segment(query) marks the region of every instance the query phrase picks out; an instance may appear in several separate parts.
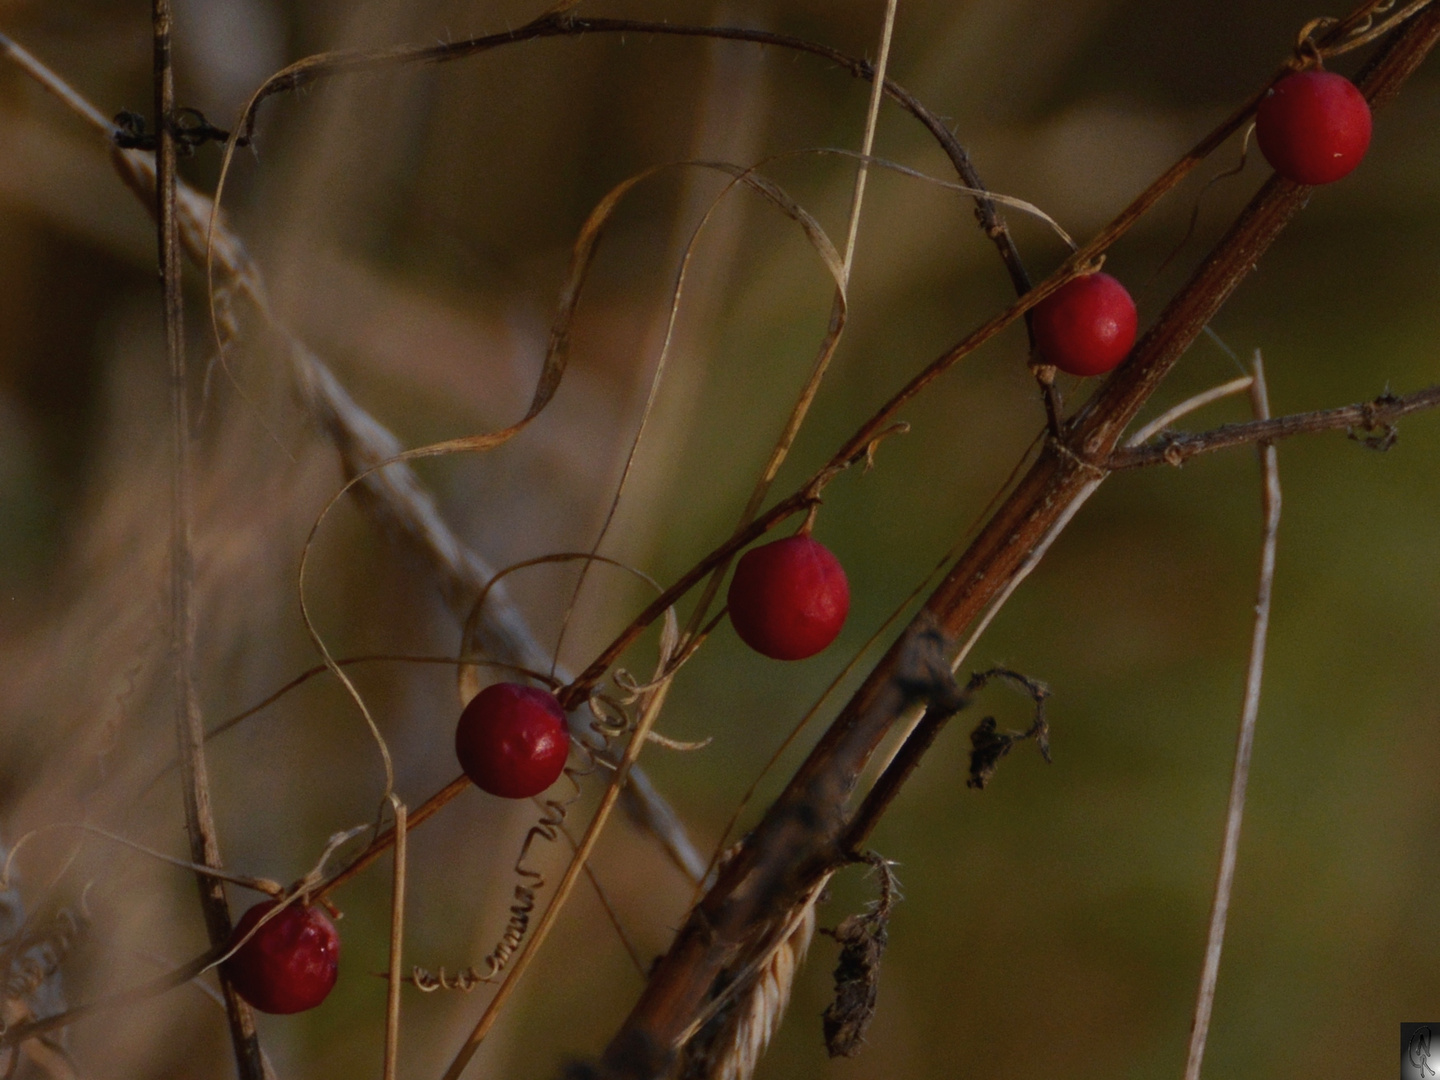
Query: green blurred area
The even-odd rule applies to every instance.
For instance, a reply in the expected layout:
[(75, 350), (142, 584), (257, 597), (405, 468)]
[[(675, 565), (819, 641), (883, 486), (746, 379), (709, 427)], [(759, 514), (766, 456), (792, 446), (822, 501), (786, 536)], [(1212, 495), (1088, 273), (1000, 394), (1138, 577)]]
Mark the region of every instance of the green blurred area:
[[(827, 1063), (819, 1032), (836, 946), (819, 936), (760, 1077), (1142, 1077), (1180, 1075), (1202, 956), (1251, 629), (1260, 529), (1257, 458), (1244, 449), (1106, 482), (976, 647), (970, 666), (1008, 665), (1049, 684), (1054, 764), (1020, 746), (984, 793), (965, 789), (969, 728), (984, 714), (1021, 728), (1027, 703), (997, 686), (946, 732), (873, 838), (904, 883), (868, 1046), (856, 1060)], [(842, 240), (854, 163), (797, 149), (859, 146), (867, 89), (827, 63), (746, 45), (632, 35), (526, 43), (446, 66), (340, 79), (266, 106), (257, 153), (238, 157), (225, 208), (264, 270), (280, 314), (407, 445), (503, 426), (528, 403), (575, 232), (610, 187), (646, 167), (679, 159), (774, 160), (765, 171)], [(1385, 455), (1331, 433), (1280, 445), (1284, 503), (1268, 667), (1207, 1076), (1385, 1075), (1398, 1022), (1440, 1015), (1440, 914), (1428, 898), (1440, 851), (1440, 418), (1417, 415)], [(184, 849), (176, 789), (143, 785), (172, 753), (165, 655), (165, 396), (149, 221), (108, 167), (102, 142), (9, 67), (0, 73), (0, 804), (4, 837), (81, 815), (170, 851)], [(1037, 203), (1082, 241), (1271, 74), (1314, 9), (1297, 3), (970, 0), (900, 4), (890, 75), (950, 121), (992, 188)], [(840, 669), (974, 525), (1043, 424), (1015, 329), (963, 363), (904, 413), (913, 428), (829, 488), (816, 532), (847, 564), (855, 607), (840, 642), (814, 661), (785, 666), (748, 654), (724, 625), (678, 679), (659, 729), (676, 739), (714, 739), (700, 752), (646, 751), (645, 764), (707, 853), (766, 760)], [(605, 552), (669, 582), (723, 538), (735, 520), (823, 336), (831, 295), (823, 267), (792, 222), (744, 192), (728, 196), (696, 248), (664, 385)], [(1241, 359), (1262, 351), (1277, 415), (1419, 389), (1440, 377), (1440, 68), (1432, 57), (1378, 120), (1367, 162), (1313, 199), (1212, 324)], [(602, 245), (575, 331), (573, 367), (553, 405), (523, 436), (490, 455), (422, 465), (450, 521), (495, 565), (593, 543), (650, 386), (681, 249), (723, 182), (676, 169), (629, 196)], [(199, 434), (200, 689), (210, 722), (240, 711), (313, 663), (294, 591), (301, 545), (341, 478), (257, 332), (209, 375)], [(777, 489), (798, 483), (912, 373), (1010, 301), (1009, 282), (962, 196), (903, 176), (872, 173), (843, 347)], [(361, 721), (336, 686), (314, 682), (214, 745), (211, 765), (227, 861), (243, 871), (291, 881), (309, 869), (328, 834), (372, 815), (382, 775)], [(176, 0), (181, 98), (223, 126), (266, 73), (313, 50), (459, 38), (523, 23), (541, 4)], [(582, 888), (485, 1051), (486, 1075), (541, 1078), (602, 1049), (642, 985), (593, 896)], [(533, 814), (470, 792), (413, 837), (407, 957), (430, 968), (479, 963), (503, 928), (515, 853)], [(453, 653), (459, 629), (419, 561), (344, 506), (317, 540), (310, 605), (335, 652)], [(345, 1077), (378, 1071), (390, 886), (386, 863), (342, 894), (345, 973), (331, 1001), (305, 1017), (261, 1020), (280, 1076)], [(204, 946), (190, 881), (135, 856), (90, 848), (96, 931), (69, 974), (76, 999), (132, 984)], [(148, 13), (108, 0), (0, 0), (0, 25), (109, 113), (148, 101)], [(1108, 256), (1149, 323), (1265, 177), (1263, 159), (1203, 190), (1240, 157), (1233, 139)], [(228, 1066), (221, 1015), (196, 995), (72, 1032), (85, 1075), (218, 1075)], [(401, 793), (413, 805), (452, 777), (453, 674), (389, 664), (356, 676), (395, 754)], [(758, 26), (873, 55), (883, 5), (799, 0), (600, 4), (580, 13)], [(692, 895), (682, 878), (629, 823), (617, 822), (594, 867), (646, 959), (664, 950)], [(402, 1076), (435, 1077), (481, 1008), (481, 994), (407, 997)], [(651, 593), (598, 570), (581, 598), (562, 661), (581, 668)], [(576, 577), (546, 567), (512, 579), (514, 599), (544, 641), (554, 641)], [(915, 122), (893, 106), (882, 112), (876, 154), (947, 179), (945, 159)], [(1202, 338), (1146, 415), (1237, 374), (1222, 346)], [(862, 658), (741, 818), (751, 824), (868, 666)], [(1037, 279), (1065, 254), (1043, 224), (1006, 214)], [(830, 927), (876, 895), (859, 869), (837, 878), (819, 921)], [(189, 313), (197, 409), (212, 349), (198, 274)], [(58, 839), (36, 843), (36, 888), (70, 850)], [(208, 190), (218, 173), (213, 146), (184, 166)], [(1186, 422), (1208, 426), (1247, 415), (1235, 399)], [(1162, 272), (1199, 203), (1197, 235)], [(653, 640), (625, 660), (648, 674)], [(1062, 383), (1072, 405), (1092, 387)], [(563, 844), (543, 857), (555, 879)]]

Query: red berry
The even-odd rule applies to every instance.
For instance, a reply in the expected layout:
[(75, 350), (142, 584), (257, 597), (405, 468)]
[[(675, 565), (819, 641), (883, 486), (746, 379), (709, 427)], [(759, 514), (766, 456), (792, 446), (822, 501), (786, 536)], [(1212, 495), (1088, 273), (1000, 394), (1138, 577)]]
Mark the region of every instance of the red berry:
[[(340, 941), (334, 925), (319, 907), (296, 902), (291, 904), (257, 930), (223, 965), (224, 972), (240, 996), (261, 1012), (276, 1014), (296, 1013), (318, 1006), (334, 987), (338, 972)], [(231, 946), (242, 940), (279, 901), (274, 899), (258, 903), (246, 911), (232, 933)]]
[(1119, 281), (1106, 273), (1094, 273), (1072, 279), (1033, 308), (1032, 327), (1039, 354), (1044, 361), (1068, 373), (1079, 376), (1100, 375), (1112, 370), (1127, 356), (1134, 341), (1138, 324), (1137, 311), (1129, 293)]
[(1313, 185), (1333, 182), (1347, 175), (1360, 163), (1371, 141), (1372, 125), (1370, 109), (1363, 95), (1347, 78), (1331, 72), (1311, 70), (1288, 75), (1277, 83), (1258, 107), (1256, 119), (1257, 140), (1263, 155), (1278, 174), (1297, 183)]
[(827, 647), (840, 632), (849, 610), (849, 586), (841, 563), (825, 546), (807, 536), (793, 536), (748, 551), (739, 559), (728, 593), (729, 616), (742, 641), (763, 655), (776, 659), (795, 660), (810, 657)]
[(464, 773), (483, 791), (506, 798), (527, 798), (545, 791), (561, 775), (568, 756), (569, 740), (565, 714), (555, 696), (543, 690), (514, 683), (498, 683), (485, 688), (464, 708), (456, 730), (456, 752)]

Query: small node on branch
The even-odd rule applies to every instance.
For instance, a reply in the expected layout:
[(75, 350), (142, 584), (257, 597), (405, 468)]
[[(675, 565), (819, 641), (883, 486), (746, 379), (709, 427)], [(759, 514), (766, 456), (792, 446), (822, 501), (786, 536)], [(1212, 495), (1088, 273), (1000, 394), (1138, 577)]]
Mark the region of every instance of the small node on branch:
[[(210, 124), (201, 111), (190, 107), (182, 107), (175, 110), (168, 126), (175, 140), (177, 153), (185, 157), (193, 154), (196, 148), (210, 141), (223, 143), (229, 139), (229, 132)], [(114, 120), (117, 130), (112, 137), (114, 145), (121, 149), (135, 149), (154, 152), (158, 144), (158, 134), (149, 131), (145, 117), (128, 109), (115, 114)]]
[[(1347, 427), (1346, 432), (1347, 438), (1363, 445), (1369, 449), (1381, 452), (1387, 451), (1398, 442), (1399, 434), (1396, 424), (1380, 420), (1380, 414), (1399, 405), (1401, 400), (1387, 390), (1373, 401), (1365, 403), (1362, 409), (1362, 418), (1358, 431), (1355, 426)], [(1371, 434), (1361, 435), (1360, 430)]]

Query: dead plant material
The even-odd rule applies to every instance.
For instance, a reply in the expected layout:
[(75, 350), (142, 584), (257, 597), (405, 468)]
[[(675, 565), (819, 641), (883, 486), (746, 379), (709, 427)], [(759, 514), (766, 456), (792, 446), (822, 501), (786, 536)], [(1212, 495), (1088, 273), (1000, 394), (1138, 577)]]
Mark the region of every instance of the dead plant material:
[(971, 734), (972, 747), (968, 787), (983, 790), (996, 771), (1000, 762), (1018, 742), (1034, 739), (1045, 761), (1051, 762), (1049, 746), (1049, 727), (1044, 715), (1044, 702), (1048, 692), (1044, 687), (1027, 681), (1033, 689), (1036, 705), (1036, 717), (1031, 727), (1023, 732), (999, 732), (994, 717), (984, 717)]
[(888, 926), (894, 904), (899, 899), (898, 882), (888, 860), (870, 851), (864, 859), (880, 878), (881, 894), (871, 911), (846, 917), (834, 930), (820, 930), (841, 945), (839, 961), (834, 972), (835, 997), (822, 1016), (826, 1048), (831, 1057), (854, 1057), (862, 1047), (865, 1033), (875, 1013), (881, 961), (888, 942)]

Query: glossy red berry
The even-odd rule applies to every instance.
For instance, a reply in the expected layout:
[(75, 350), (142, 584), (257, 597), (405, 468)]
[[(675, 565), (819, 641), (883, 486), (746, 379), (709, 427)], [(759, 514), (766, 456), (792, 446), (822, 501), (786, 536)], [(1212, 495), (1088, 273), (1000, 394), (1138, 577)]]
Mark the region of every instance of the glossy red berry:
[(514, 683), (496, 683), (482, 690), (463, 710), (456, 731), (456, 753), (465, 774), (483, 791), (506, 798), (526, 798), (539, 794), (551, 786), (563, 771), (570, 746), (565, 714), (557, 699), (546, 691)]
[(1033, 309), (1032, 326), (1039, 355), (1044, 361), (1070, 374), (1081, 376), (1100, 375), (1113, 369), (1125, 358), (1134, 342), (1138, 324), (1136, 307), (1128, 292), (1118, 280), (1106, 273), (1094, 273), (1072, 279)]
[(849, 586), (841, 563), (825, 546), (807, 536), (793, 536), (748, 551), (739, 559), (728, 593), (729, 616), (742, 641), (763, 655), (776, 659), (797, 660), (812, 656), (827, 647), (839, 634), (849, 610)]
[(1290, 74), (1278, 82), (1257, 109), (1256, 133), (1261, 152), (1279, 175), (1298, 183), (1310, 185), (1330, 183), (1347, 175), (1360, 163), (1371, 141), (1372, 123), (1369, 105), (1358, 89), (1345, 77), (1331, 72), (1313, 70)]
[[(321, 1004), (337, 980), (340, 944), (336, 929), (322, 909), (295, 901), (263, 925), (223, 965), (224, 972), (241, 997), (259, 1011), (276, 1014), (288, 1014), (307, 1010)], [(231, 945), (243, 940), (266, 913), (278, 906), (278, 899), (259, 902), (246, 911), (232, 933)]]

